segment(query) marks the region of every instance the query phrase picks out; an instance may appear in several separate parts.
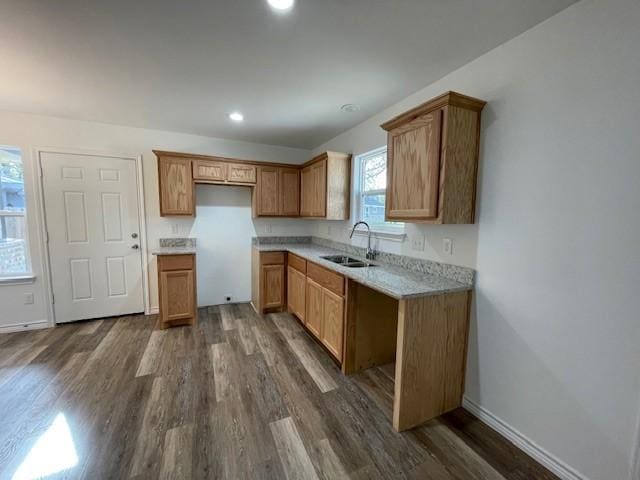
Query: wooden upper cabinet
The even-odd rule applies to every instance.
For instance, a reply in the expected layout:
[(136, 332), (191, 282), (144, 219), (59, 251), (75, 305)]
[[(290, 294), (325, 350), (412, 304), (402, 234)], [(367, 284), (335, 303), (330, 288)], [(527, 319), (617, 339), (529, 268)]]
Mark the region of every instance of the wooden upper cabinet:
[(301, 170), (301, 183), (300, 206), (300, 215), (304, 217), (310, 217), (313, 209), (313, 172), (311, 167), (306, 167)]
[(350, 216), (350, 187), (351, 155), (335, 152), (326, 152), (313, 159), (302, 168), (301, 175), (301, 202), (300, 215), (304, 217), (321, 218), (332, 220), (348, 220)]
[(226, 163), (222, 162), (206, 160), (193, 160), (193, 177), (195, 181), (218, 182), (224, 182), (227, 177), (227, 169), (228, 165)]
[(199, 183), (255, 187), (252, 192), (253, 215), (257, 217), (274, 217), (278, 216), (320, 218), (331, 220), (348, 220), (350, 215), (350, 187), (351, 155), (335, 152), (327, 152), (316, 157), (302, 166), (290, 166), (283, 164), (237, 160), (228, 158), (153, 150), (158, 159), (161, 216), (172, 215), (195, 215), (194, 183)]
[(387, 166), (386, 219), (390, 221), (419, 222), (440, 224), (474, 223), (480, 126), (480, 118), (485, 102), (453, 92), (448, 92), (385, 123), (381, 127), (388, 132), (387, 151)]
[(178, 157), (163, 156), (158, 158), (159, 193), (160, 201), (160, 216), (175, 215), (183, 215), (192, 216), (195, 214), (194, 203), (194, 191), (191, 164), (191, 160)]
[(242, 185), (252, 185), (256, 183), (256, 166), (251, 164), (237, 163), (230, 163), (227, 161), (220, 161), (204, 159), (195, 159), (193, 162), (193, 177), (196, 182), (203, 183), (226, 183)]
[(227, 177), (227, 181), (231, 183), (244, 184), (255, 184), (257, 175), (256, 170), (256, 166), (252, 165), (242, 164), (235, 164), (232, 163), (228, 164)]
[(258, 170), (257, 186), (254, 192), (254, 196), (253, 203), (255, 216), (284, 216), (295, 217), (299, 216), (300, 188), (300, 174), (299, 169), (295, 168), (260, 166)]
[(283, 216), (298, 216), (300, 209), (300, 173), (299, 169), (289, 168), (279, 168), (279, 191), (278, 195), (279, 205), (279, 213)]
[(440, 161), (440, 141), (442, 110), (437, 110), (416, 119), (404, 126), (395, 129), (389, 133), (388, 148), (388, 158), (394, 158), (388, 164), (388, 184), (395, 187), (389, 191), (387, 199), (387, 217), (403, 219), (409, 218), (428, 219), (435, 219), (438, 215), (438, 185)]
[(254, 192), (255, 198), (255, 212), (257, 216), (277, 216), (279, 212), (278, 192), (279, 188), (279, 172), (277, 167), (258, 167), (257, 177), (257, 186)]

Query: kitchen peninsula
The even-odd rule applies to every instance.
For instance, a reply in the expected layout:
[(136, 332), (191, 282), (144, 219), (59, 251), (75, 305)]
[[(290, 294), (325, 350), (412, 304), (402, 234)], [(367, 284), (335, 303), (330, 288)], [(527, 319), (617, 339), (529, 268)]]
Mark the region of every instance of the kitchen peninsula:
[[(314, 237), (292, 238), (254, 238), (252, 257), (252, 303), (259, 314), (287, 310), (298, 318), (312, 336), (317, 339), (341, 366), (343, 373), (350, 374), (369, 368), (395, 362), (395, 386), (393, 416), (393, 427), (399, 431), (409, 429), (461, 405), (464, 388), (470, 300), (473, 281), (473, 269), (387, 254), (372, 265), (362, 259), (362, 249)], [(338, 258), (356, 257), (364, 266), (354, 268), (334, 262)]]

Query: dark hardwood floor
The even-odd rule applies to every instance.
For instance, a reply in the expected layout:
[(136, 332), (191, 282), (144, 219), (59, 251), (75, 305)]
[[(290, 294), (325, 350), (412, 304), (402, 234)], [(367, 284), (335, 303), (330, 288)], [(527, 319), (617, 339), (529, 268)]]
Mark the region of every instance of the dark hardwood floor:
[(557, 478), (462, 408), (407, 433), (394, 433), (390, 422), (393, 382), (393, 365), (372, 369), (347, 378), (289, 314), (259, 316), (246, 304), (199, 309), (199, 326), (157, 330), (155, 317), (133, 316), (79, 323), (46, 330), (0, 335), (0, 478), (113, 478), (342, 479), (539, 479)]

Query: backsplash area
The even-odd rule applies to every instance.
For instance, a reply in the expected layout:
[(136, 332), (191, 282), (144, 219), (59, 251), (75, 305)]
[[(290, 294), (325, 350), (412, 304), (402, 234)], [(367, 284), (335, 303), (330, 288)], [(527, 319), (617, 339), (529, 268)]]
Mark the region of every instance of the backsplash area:
[[(379, 252), (375, 260), (377, 262), (401, 267), (422, 274), (436, 275), (447, 278), (466, 284), (473, 284), (475, 277), (475, 270), (470, 268), (443, 263), (390, 253), (383, 252)], [(361, 257), (365, 257), (366, 249), (364, 248), (315, 236), (279, 237), (271, 236), (273, 237), (254, 237), (252, 241), (256, 244), (311, 243), (342, 251), (350, 255)]]

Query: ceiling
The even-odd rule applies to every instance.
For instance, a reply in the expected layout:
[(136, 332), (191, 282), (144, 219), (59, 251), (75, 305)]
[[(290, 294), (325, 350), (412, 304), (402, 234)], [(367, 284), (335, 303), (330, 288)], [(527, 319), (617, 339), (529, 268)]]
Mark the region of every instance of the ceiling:
[[(274, 14), (264, 0), (2, 0), (0, 7), (0, 110), (9, 110), (311, 149), (567, 7), (576, 0), (302, 0), (287, 14)], [(235, 109), (244, 112), (245, 123), (233, 125), (225, 115)], [(339, 108), (349, 102), (362, 106), (358, 113), (344, 113)]]

